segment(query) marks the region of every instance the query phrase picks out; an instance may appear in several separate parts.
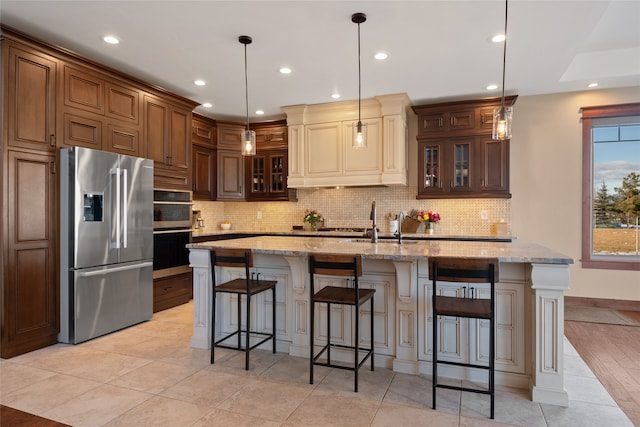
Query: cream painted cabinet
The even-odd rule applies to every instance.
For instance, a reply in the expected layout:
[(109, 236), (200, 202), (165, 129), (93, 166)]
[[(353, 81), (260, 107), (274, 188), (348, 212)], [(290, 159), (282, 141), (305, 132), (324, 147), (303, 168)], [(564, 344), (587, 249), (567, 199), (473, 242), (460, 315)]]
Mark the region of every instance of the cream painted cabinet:
[(306, 155), (304, 160), (306, 175), (310, 180), (325, 178), (327, 183), (332, 183), (336, 185), (344, 184), (343, 178), (349, 177), (351, 183), (357, 183), (360, 177), (366, 180), (371, 175), (379, 174), (382, 170), (382, 149), (381, 140), (382, 132), (381, 119), (368, 119), (367, 124), (367, 147), (357, 149), (352, 147), (353, 131), (354, 122), (334, 122), (310, 125), (306, 127), (305, 149)]
[[(276, 340), (290, 342), (292, 338), (290, 313), (286, 309), (292, 297), (289, 293), (292, 287), (291, 282), (290, 271), (286, 268), (268, 268), (259, 266), (252, 270), (260, 273), (261, 279), (277, 281), (276, 290)], [(270, 333), (272, 330), (272, 294), (270, 290), (253, 296), (251, 302), (251, 331)], [(217, 337), (231, 333), (237, 330), (237, 294), (218, 293), (216, 314), (219, 327)], [(217, 279), (219, 283), (241, 277), (244, 278), (244, 269), (232, 268), (222, 268), (217, 271)], [(242, 317), (243, 322), (247, 317), (243, 310)], [(272, 341), (268, 341), (264, 346), (270, 346)], [(244, 311), (245, 303), (243, 297), (242, 307)], [(242, 328), (247, 326), (243, 323)]]
[(393, 185), (406, 185), (408, 169), (407, 148), (407, 112), (410, 101), (405, 94), (377, 96), (376, 98), (362, 101), (362, 121), (367, 124), (367, 147), (358, 149), (352, 147), (353, 129), (358, 117), (357, 101), (301, 106), (283, 107), (283, 111), (287, 114), (289, 149), (289, 163), (288, 188), (346, 186)]
[[(520, 264), (501, 264), (501, 280), (496, 285), (496, 370), (505, 372), (524, 373), (525, 368), (524, 339), (525, 330), (523, 322), (525, 305), (524, 274)], [(465, 363), (488, 364), (489, 356), (489, 321), (441, 316), (438, 321), (439, 345), (439, 359)], [(432, 344), (432, 281), (425, 275), (420, 274), (425, 270), (421, 268), (418, 279), (418, 318), (419, 346), (418, 359), (423, 360), (431, 360), (433, 351)], [(473, 284), (438, 282), (438, 295), (456, 296), (469, 295), (472, 287), (477, 298), (489, 298), (489, 284)]]
[[(391, 272), (387, 271), (376, 273), (370, 271), (371, 266), (364, 264), (363, 269), (368, 272), (359, 278), (359, 286), (364, 289), (375, 289), (374, 302), (374, 346), (376, 354), (395, 355), (395, 306), (396, 276)], [(331, 325), (332, 343), (344, 345), (353, 345), (353, 338), (355, 334), (355, 323), (353, 319), (355, 310), (351, 307), (335, 304), (331, 308), (332, 314)], [(327, 304), (316, 303), (314, 341), (319, 346), (327, 342)], [(360, 308), (359, 333), (359, 340), (360, 346), (369, 347), (371, 343), (370, 328), (371, 305), (368, 301)], [(316, 275), (315, 280), (315, 288), (316, 292), (326, 286), (346, 286), (346, 279), (333, 276)]]

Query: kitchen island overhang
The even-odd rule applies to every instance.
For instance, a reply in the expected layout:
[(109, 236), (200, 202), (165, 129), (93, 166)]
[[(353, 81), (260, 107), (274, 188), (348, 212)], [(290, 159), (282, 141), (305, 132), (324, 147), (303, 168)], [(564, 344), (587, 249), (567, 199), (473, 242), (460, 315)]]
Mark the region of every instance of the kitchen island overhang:
[[(363, 282), (376, 289), (374, 344), (377, 364), (400, 372), (431, 375), (430, 323), (430, 293), (431, 281), (428, 277), (428, 257), (440, 256), (499, 258), (501, 275), (497, 288), (497, 297), (496, 384), (529, 389), (531, 399), (536, 402), (567, 406), (568, 398), (564, 385), (563, 349), (564, 293), (569, 288), (569, 265), (574, 262), (571, 258), (537, 244), (526, 243), (433, 241), (396, 243), (391, 241), (372, 242), (339, 238), (316, 238), (273, 236), (264, 236), (206, 242), (189, 245), (194, 287), (194, 331), (191, 340), (191, 347), (209, 349), (211, 333), (211, 283), (209, 251), (216, 248), (251, 248), (257, 270), (266, 277), (278, 280), (276, 329), (279, 351), (302, 357), (309, 357), (308, 315), (309, 295), (308, 255), (314, 253), (360, 254), (363, 258)], [(453, 360), (470, 360), (486, 362), (485, 325), (456, 319), (440, 319), (444, 342), (441, 354)], [(255, 304), (257, 312), (252, 316), (258, 328), (271, 329), (267, 302)], [(483, 381), (475, 372), (453, 368), (444, 375), (473, 381)], [(348, 341), (351, 335), (347, 322), (337, 321), (338, 338)], [(242, 274), (234, 269), (220, 269), (215, 272), (228, 278)], [(231, 316), (216, 323), (224, 330), (235, 327)], [(462, 292), (455, 288), (446, 288), (451, 292)], [(364, 335), (363, 343), (372, 338)]]

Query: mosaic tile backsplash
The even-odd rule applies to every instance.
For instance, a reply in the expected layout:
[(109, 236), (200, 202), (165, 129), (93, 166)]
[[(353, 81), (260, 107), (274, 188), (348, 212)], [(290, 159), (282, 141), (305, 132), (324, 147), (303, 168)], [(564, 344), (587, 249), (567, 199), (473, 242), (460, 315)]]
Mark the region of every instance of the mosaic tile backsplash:
[(303, 225), (303, 217), (306, 209), (317, 209), (325, 219), (324, 227), (360, 227), (365, 228), (371, 226), (370, 215), (372, 201), (376, 201), (378, 227), (382, 233), (389, 232), (389, 225), (386, 218), (388, 214), (394, 216), (400, 212), (408, 212), (413, 209), (438, 212), (442, 219), (436, 226), (436, 233), (459, 235), (481, 235), (510, 234), (511, 212), (509, 199), (470, 199), (416, 200), (417, 187), (381, 187), (297, 189), (298, 202), (194, 202), (194, 209), (200, 210), (205, 223), (205, 230), (218, 230), (220, 223), (226, 220), (232, 221), (232, 230), (249, 231), (280, 231), (291, 230), (293, 225)]

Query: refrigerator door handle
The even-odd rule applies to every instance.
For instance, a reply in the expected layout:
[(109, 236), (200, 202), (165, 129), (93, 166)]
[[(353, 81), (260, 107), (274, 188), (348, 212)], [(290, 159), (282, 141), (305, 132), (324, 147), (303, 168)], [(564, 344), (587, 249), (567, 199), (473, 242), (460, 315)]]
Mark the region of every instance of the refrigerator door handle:
[(115, 188), (116, 186), (115, 205), (115, 223), (116, 221), (115, 239), (116, 239), (114, 247), (116, 248), (120, 248), (120, 226), (121, 222), (120, 207), (120, 168), (111, 168), (111, 174), (115, 175), (116, 181)]
[(79, 272), (77, 276), (83, 277), (87, 277), (103, 275), (118, 272), (137, 269), (141, 269), (146, 267), (153, 266), (153, 262), (148, 261), (140, 263), (131, 265), (115, 267), (106, 269), (90, 271), (86, 272)]
[(127, 240), (128, 228), (127, 224), (128, 210), (128, 186), (127, 181), (128, 183), (127, 177), (128, 179), (127, 169), (122, 169), (123, 179), (123, 200), (122, 198), (123, 206), (123, 248), (127, 248)]

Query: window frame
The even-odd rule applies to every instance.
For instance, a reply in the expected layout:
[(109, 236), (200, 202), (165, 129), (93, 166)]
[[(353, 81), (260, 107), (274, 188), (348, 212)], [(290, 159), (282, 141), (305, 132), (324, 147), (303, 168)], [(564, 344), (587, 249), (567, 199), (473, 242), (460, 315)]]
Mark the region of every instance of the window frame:
[(585, 107), (581, 107), (582, 117), (582, 142), (583, 146), (582, 181), (582, 254), (581, 263), (583, 268), (626, 270), (640, 270), (640, 262), (639, 258), (628, 259), (607, 255), (598, 256), (592, 253), (592, 244), (593, 172), (593, 157), (592, 128), (594, 119), (636, 116), (640, 115), (640, 103)]

